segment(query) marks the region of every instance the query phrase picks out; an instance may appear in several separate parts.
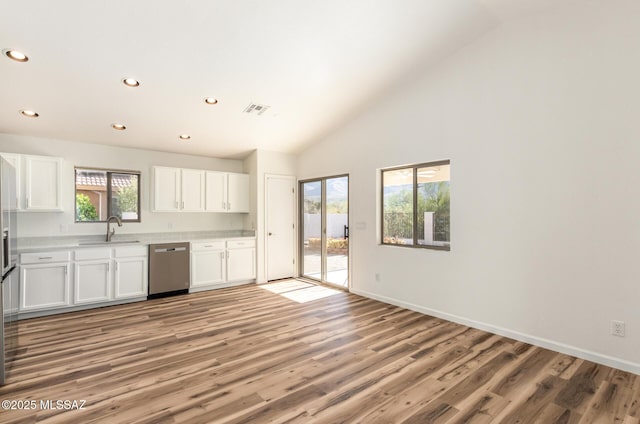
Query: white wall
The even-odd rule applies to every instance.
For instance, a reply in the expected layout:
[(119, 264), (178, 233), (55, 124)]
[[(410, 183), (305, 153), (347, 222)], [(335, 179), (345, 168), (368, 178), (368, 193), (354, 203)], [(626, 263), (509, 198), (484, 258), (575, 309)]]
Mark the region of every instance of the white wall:
[[(576, 9), (561, 9), (546, 15), (534, 16), (500, 27), (400, 88), (336, 133), (299, 155), (298, 178), (349, 173), (353, 291), (407, 306), (640, 373), (640, 268), (637, 264), (640, 253), (640, 125), (640, 2), (631, 0), (603, 1), (582, 1)], [(376, 173), (378, 168), (444, 159), (451, 159), (451, 252), (379, 246), (376, 237)], [(611, 319), (626, 321), (627, 337), (610, 336)]]
[(266, 175), (296, 176), (296, 156), (290, 154), (260, 150), (256, 150), (244, 160), (244, 166), (245, 172), (252, 174), (251, 187), (252, 196), (251, 211), (249, 215), (245, 217), (245, 227), (249, 229), (255, 229), (256, 233), (257, 253), (257, 282), (262, 283), (266, 281), (265, 244), (266, 244), (265, 229), (265, 193), (266, 189), (265, 182)]
[(74, 166), (109, 168), (141, 171), (141, 223), (126, 223), (116, 229), (116, 233), (142, 233), (168, 231), (189, 231), (243, 229), (244, 214), (196, 213), (150, 213), (150, 202), (152, 186), (151, 175), (151, 166), (156, 165), (235, 172), (242, 172), (243, 161), (193, 156), (100, 145), (5, 134), (0, 134), (0, 152), (4, 152), (64, 157), (62, 196), (65, 209), (63, 213), (45, 212), (21, 212), (18, 231), (21, 237), (81, 234), (101, 234), (107, 231), (104, 223), (74, 223)]

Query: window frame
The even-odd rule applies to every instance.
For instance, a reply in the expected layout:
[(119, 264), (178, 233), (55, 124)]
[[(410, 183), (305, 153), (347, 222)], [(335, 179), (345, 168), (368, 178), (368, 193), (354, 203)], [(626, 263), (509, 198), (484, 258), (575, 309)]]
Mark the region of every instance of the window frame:
[(112, 215), (112, 189), (112, 174), (126, 174), (137, 175), (138, 179), (138, 188), (137, 205), (138, 219), (121, 219), (121, 222), (126, 223), (141, 223), (141, 201), (142, 175), (141, 171), (94, 167), (80, 166), (74, 166), (73, 180), (74, 194), (73, 198), (74, 202), (74, 223), (78, 224), (91, 223), (106, 223), (106, 220), (86, 221), (77, 221), (77, 202), (76, 198), (77, 194), (77, 186), (76, 179), (78, 170), (87, 171), (96, 171), (105, 172), (107, 175), (106, 187), (107, 197), (107, 218)]
[[(417, 193), (418, 187), (418, 169), (446, 165), (451, 165), (451, 160), (443, 160), (398, 166), (380, 169), (380, 224), (380, 234), (379, 245), (388, 246), (446, 251), (451, 251), (450, 243), (444, 246), (421, 244), (418, 243), (418, 236), (417, 232), (418, 228), (418, 197)], [(384, 198), (384, 191), (385, 187), (384, 180), (384, 176), (385, 172), (404, 170), (412, 170), (412, 226), (413, 244), (409, 245), (405, 244), (399, 244), (384, 242), (384, 225), (385, 221)]]

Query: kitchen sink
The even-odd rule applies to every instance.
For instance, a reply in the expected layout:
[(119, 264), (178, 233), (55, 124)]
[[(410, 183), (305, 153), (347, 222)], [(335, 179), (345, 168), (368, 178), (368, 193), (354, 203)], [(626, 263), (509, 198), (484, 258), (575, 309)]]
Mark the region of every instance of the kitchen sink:
[(116, 245), (131, 244), (135, 244), (141, 242), (138, 240), (127, 240), (125, 241), (93, 241), (81, 242), (77, 245), (84, 246), (95, 246)]

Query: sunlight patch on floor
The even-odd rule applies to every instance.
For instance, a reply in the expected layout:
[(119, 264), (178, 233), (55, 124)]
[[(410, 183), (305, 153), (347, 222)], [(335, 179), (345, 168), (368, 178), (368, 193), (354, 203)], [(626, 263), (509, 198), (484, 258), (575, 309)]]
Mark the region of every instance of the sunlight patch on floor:
[(287, 280), (279, 282), (263, 284), (259, 286), (261, 288), (282, 296), (290, 300), (300, 303), (304, 303), (328, 297), (337, 294), (342, 293), (342, 291), (333, 289), (326, 287), (295, 280)]

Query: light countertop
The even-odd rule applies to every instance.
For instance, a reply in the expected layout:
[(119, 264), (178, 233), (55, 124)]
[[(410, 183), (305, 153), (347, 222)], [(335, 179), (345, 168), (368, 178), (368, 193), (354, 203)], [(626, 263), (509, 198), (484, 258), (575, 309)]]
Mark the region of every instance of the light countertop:
[[(30, 237), (18, 238), (18, 253), (23, 253), (84, 248), (115, 247), (124, 246), (146, 246), (150, 244), (163, 243), (188, 242), (192, 241), (241, 238), (254, 238), (256, 233), (252, 230), (228, 230), (224, 231), (204, 231), (182, 232), (145, 233), (125, 234), (115, 234), (112, 239), (113, 244), (100, 244), (105, 240), (106, 234), (92, 235), (58, 236), (44, 237)], [(116, 243), (128, 241), (139, 241), (136, 243)], [(95, 242), (97, 244), (89, 244)]]

